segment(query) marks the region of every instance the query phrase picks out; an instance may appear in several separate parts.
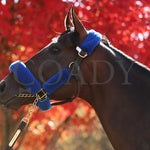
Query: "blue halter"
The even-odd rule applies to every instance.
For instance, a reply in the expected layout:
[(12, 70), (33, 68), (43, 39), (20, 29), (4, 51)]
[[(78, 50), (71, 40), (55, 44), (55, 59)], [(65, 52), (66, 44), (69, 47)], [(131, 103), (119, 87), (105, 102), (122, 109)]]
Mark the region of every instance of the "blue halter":
[[(17, 62), (12, 63), (9, 68), (10, 72), (14, 72), (13, 73), (15, 77), (18, 81), (21, 84), (25, 87), (27, 91), (33, 95), (34, 95), (38, 96), (39, 100), (37, 104), (37, 105), (40, 109), (41, 110), (48, 110), (51, 108), (50, 99), (47, 95), (49, 95), (52, 93), (65, 83), (71, 78), (71, 74), (67, 69), (63, 69), (58, 72), (44, 83), (44, 84), (41, 85), (33, 75), (23, 62), (19, 61), (15, 61)], [(92, 53), (94, 49), (98, 44), (101, 41), (102, 35), (93, 30), (88, 31), (88, 34), (83, 43), (79, 46), (82, 50), (86, 52), (88, 56)]]

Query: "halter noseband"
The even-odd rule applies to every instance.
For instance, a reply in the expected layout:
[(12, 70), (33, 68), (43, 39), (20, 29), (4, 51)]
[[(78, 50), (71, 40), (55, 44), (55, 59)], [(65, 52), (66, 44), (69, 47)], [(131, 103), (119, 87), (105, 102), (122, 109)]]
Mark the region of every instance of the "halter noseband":
[(20, 83), (26, 88), (29, 93), (27, 94), (21, 93), (14, 96), (21, 97), (34, 97), (39, 100), (38, 101), (37, 106), (42, 110), (47, 110), (51, 108), (51, 105), (56, 105), (63, 104), (67, 102), (70, 102), (78, 96), (80, 87), (78, 81), (77, 84), (77, 88), (75, 92), (75, 94), (72, 98), (68, 98), (59, 102), (54, 103), (50, 103), (50, 99), (48, 96), (65, 83), (72, 77), (75, 77), (76, 79), (78, 73), (79, 67), (79, 65), (82, 60), (83, 59), (92, 54), (92, 53), (94, 49), (102, 39), (102, 35), (99, 33), (93, 30), (91, 30), (87, 31), (88, 34), (83, 43), (79, 46), (76, 47), (77, 52), (78, 50), (78, 55), (76, 59), (72, 62), (69, 65), (69, 69), (63, 69), (58, 72), (52, 77), (48, 80), (42, 85), (39, 83), (30, 71), (25, 65), (25, 64), (20, 61), (15, 62), (10, 65), (10, 71), (13, 72), (13, 73), (15, 77), (18, 81)]

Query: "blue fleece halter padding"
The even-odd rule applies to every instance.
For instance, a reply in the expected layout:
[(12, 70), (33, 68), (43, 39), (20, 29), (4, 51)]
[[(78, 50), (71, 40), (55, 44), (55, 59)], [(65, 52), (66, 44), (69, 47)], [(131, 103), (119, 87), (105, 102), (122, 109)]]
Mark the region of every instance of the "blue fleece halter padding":
[(70, 72), (66, 69), (62, 69), (62, 70), (58, 72), (43, 84), (43, 88), (47, 93), (48, 94), (50, 95), (52, 93), (58, 88), (69, 80), (71, 76)]
[[(12, 63), (9, 68), (12, 73), (13, 71), (13, 73), (18, 81), (19, 82), (33, 95), (34, 95), (40, 91), (42, 87), (45, 90), (48, 95), (49, 95), (70, 79), (71, 75), (69, 71), (67, 69), (63, 69), (48, 80), (42, 85), (39, 83), (30, 71), (23, 62), (19, 61), (15, 61), (17, 62)], [(91, 54), (100, 41), (101, 41), (102, 35), (93, 30), (89, 30), (91, 31), (88, 31), (88, 35), (84, 41), (80, 46), (81, 49), (87, 52), (88, 55), (92, 55)], [(51, 108), (50, 99), (48, 96), (44, 101), (38, 101), (37, 106), (42, 110), (47, 110)]]
[[(46, 92), (46, 93), (50, 95), (53, 92), (66, 82), (68, 81), (70, 77), (70, 73), (67, 69), (63, 69), (59, 72), (58, 72), (52, 77), (48, 80), (42, 85), (40, 84), (32, 74), (30, 71), (23, 62), (19, 61), (15, 61), (17, 62), (12, 63), (9, 68), (10, 71), (13, 72), (16, 78), (28, 91), (29, 92), (33, 95), (35, 95), (42, 87)], [(37, 106), (42, 110), (47, 110), (51, 108), (50, 99), (48, 96), (44, 101), (38, 101)]]
[(33, 95), (34, 95), (41, 89), (41, 85), (40, 84), (32, 74), (30, 71), (23, 62), (19, 61), (15, 61), (17, 62), (12, 63), (9, 68), (10, 71), (14, 73), (15, 77), (27, 90), (29, 92)]
[(86, 38), (83, 42), (79, 47), (83, 50), (87, 52), (88, 56), (91, 55), (91, 54), (96, 46), (98, 45), (102, 38), (102, 35), (99, 33), (93, 30), (89, 30), (88, 32), (87, 30), (88, 34)]

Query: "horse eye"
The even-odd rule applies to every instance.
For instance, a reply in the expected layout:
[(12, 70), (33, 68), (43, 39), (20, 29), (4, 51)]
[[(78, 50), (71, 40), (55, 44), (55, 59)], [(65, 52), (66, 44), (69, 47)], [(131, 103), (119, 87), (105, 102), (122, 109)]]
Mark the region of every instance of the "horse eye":
[(52, 53), (55, 54), (59, 53), (60, 51), (60, 49), (56, 47), (55, 46), (52, 50)]

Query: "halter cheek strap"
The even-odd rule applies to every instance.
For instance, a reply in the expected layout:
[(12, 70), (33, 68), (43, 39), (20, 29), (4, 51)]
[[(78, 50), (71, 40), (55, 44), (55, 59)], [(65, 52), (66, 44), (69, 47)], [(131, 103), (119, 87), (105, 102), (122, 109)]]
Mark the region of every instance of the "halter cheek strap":
[(80, 62), (84, 57), (79, 54), (83, 52), (86, 54), (83, 56), (90, 56), (94, 49), (98, 44), (101, 41), (102, 35), (93, 30), (89, 30), (86, 38), (83, 43), (79, 46), (77, 46), (76, 50), (77, 50), (79, 55), (78, 57), (73, 63), (72, 69), (68, 71), (67, 69), (63, 69), (58, 72), (44, 83), (44, 84), (41, 85), (33, 75), (24, 63), (20, 61), (17, 61), (11, 64), (9, 68), (10, 70), (14, 75), (14, 76), (18, 82), (24, 86), (29, 93), (36, 96), (39, 100), (37, 104), (37, 105), (40, 109), (41, 110), (48, 110), (51, 108), (50, 99), (48, 96), (69, 80), (77, 71), (77, 68)]

